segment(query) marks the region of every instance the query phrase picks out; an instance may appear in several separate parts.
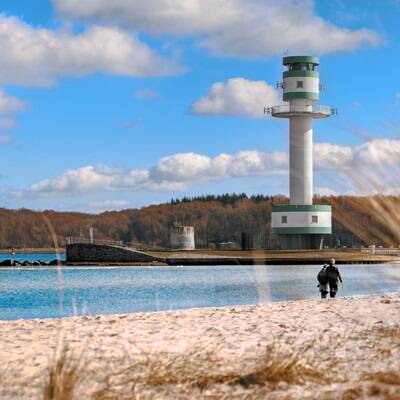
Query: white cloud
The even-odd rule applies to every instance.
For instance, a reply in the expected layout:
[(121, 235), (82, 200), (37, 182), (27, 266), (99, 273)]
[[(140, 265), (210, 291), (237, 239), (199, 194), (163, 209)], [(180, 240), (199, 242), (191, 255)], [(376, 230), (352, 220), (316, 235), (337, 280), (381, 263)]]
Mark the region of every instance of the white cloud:
[(104, 200), (102, 201), (94, 201), (89, 203), (89, 205), (90, 209), (98, 211), (119, 210), (123, 209), (128, 207), (130, 203), (126, 200)]
[(24, 102), (16, 97), (6, 95), (2, 89), (0, 89), (0, 114), (4, 115), (5, 114), (9, 114), (25, 110), (26, 106)]
[(380, 139), (374, 139), (354, 147), (344, 146), (328, 143), (317, 143), (314, 147), (314, 161), (317, 168), (342, 170), (346, 169), (367, 168), (374, 168), (388, 166), (400, 166), (400, 140)]
[(354, 147), (333, 145), (328, 143), (317, 144), (315, 147), (315, 168), (321, 170), (326, 170), (330, 177), (334, 179), (341, 189), (341, 193), (358, 193), (359, 195), (380, 194), (392, 194), (399, 193), (400, 181), (399, 177), (400, 173), (400, 140), (378, 139), (374, 139)]
[(74, 34), (64, 31), (54, 31), (46, 29), (32, 27), (17, 18), (0, 14), (0, 44), (1, 52), (0, 75), (0, 83), (9, 83), (22, 85), (47, 86), (55, 83), (60, 76), (81, 76), (92, 73), (100, 72), (112, 75), (120, 75), (136, 77), (161, 76), (176, 73), (179, 69), (173, 63), (155, 54), (149, 47), (142, 43), (134, 36), (120, 29), (115, 28), (94, 26), (78, 34)]
[(379, 139), (375, 139), (367, 142), (361, 145), (356, 147), (355, 153), (353, 157), (356, 164), (368, 164), (372, 166), (387, 165), (400, 165), (400, 140)]
[(264, 117), (264, 106), (269, 106), (276, 105), (281, 103), (277, 90), (263, 81), (253, 81), (242, 78), (234, 78), (228, 80), (226, 83), (220, 82), (213, 84), (207, 94), (192, 105), (192, 111), (194, 114), (213, 115), (225, 115), (255, 117)]
[(364, 45), (375, 45), (381, 41), (377, 33), (366, 29), (352, 30), (338, 27), (326, 21), (315, 14), (313, 1), (309, 0), (220, 0), (112, 0), (52, 0), (59, 14), (72, 19), (84, 19), (115, 24), (156, 35), (197, 36), (202, 45), (212, 50), (214, 54), (244, 58), (262, 57), (280, 54), (284, 51), (322, 53), (354, 49)]
[(155, 99), (160, 97), (160, 96), (158, 92), (154, 90), (149, 88), (147, 88), (136, 91), (134, 94), (135, 97), (141, 99)]
[(0, 135), (0, 145), (7, 145), (13, 142), (13, 137), (10, 135)]
[[(242, 151), (232, 155), (222, 153), (214, 157), (210, 157), (195, 153), (180, 153), (162, 158), (152, 167), (148, 169), (121, 170), (107, 166), (87, 166), (66, 172), (60, 176), (38, 182), (23, 190), (14, 192), (13, 196), (26, 197), (61, 196), (80, 195), (85, 193), (145, 191), (181, 191), (198, 182), (235, 178), (278, 175), (287, 174), (288, 166), (288, 154), (283, 152), (263, 152), (255, 151)], [(315, 170), (328, 172), (331, 178), (343, 177), (346, 182), (346, 192), (355, 188), (375, 189), (376, 182), (389, 182), (388, 176), (398, 180), (397, 176), (400, 171), (400, 140), (376, 139), (354, 147), (344, 146), (327, 143), (316, 144), (314, 150)], [(335, 193), (332, 188), (329, 193), (323, 186), (314, 192), (322, 194)], [(357, 181), (363, 181), (362, 185), (358, 185)], [(385, 187), (386, 193), (391, 188)]]
[(352, 163), (354, 155), (354, 148), (347, 146), (343, 146), (335, 144), (329, 143), (316, 143), (314, 146), (314, 163), (316, 168), (325, 169), (339, 169), (346, 168)]
[(190, 182), (192, 180), (197, 180), (210, 175), (212, 160), (211, 158), (199, 154), (191, 153), (181, 153), (162, 158), (151, 171), (151, 177), (160, 182), (165, 181)]
[(330, 188), (326, 187), (315, 187), (314, 190), (314, 194), (317, 196), (338, 196), (339, 194), (338, 192)]
[(282, 173), (287, 167), (287, 157), (285, 153), (264, 153), (256, 151), (243, 151), (234, 155), (220, 154), (213, 158), (194, 153), (182, 153), (162, 158), (151, 169), (139, 170), (121, 170), (105, 166), (87, 166), (66, 172), (60, 176), (53, 179), (46, 179), (34, 184), (22, 191), (15, 191), (13, 195), (19, 197), (65, 195), (78, 195), (83, 193), (127, 191), (180, 191), (185, 189), (194, 182), (233, 177), (242, 177), (258, 175), (270, 175)]
[(48, 179), (38, 182), (30, 187), (30, 191), (33, 193), (49, 194), (54, 193), (70, 193), (89, 192), (100, 191), (104, 188), (111, 187), (116, 176), (116, 171), (110, 167), (104, 166), (99, 166), (95, 167), (91, 166), (86, 166), (75, 170), (68, 171), (58, 178), (52, 180)]
[(14, 119), (10, 118), (0, 118), (0, 129), (2, 129), (6, 130), (14, 128), (16, 126), (16, 122)]
[[(24, 111), (26, 109), (26, 105), (23, 101), (18, 98), (14, 96), (10, 96), (5, 93), (3, 89), (0, 88), (0, 115), (2, 116), (12, 114), (18, 112)], [(0, 129), (5, 130), (10, 130), (16, 126), (16, 122), (13, 118), (5, 117), (0, 117)], [(2, 143), (6, 142), (9, 143), (12, 141), (12, 138), (6, 135), (3, 135)], [(4, 139), (9, 138), (11, 139)]]
[(73, 18), (85, 18), (103, 22), (109, 22), (118, 23), (136, 29), (158, 34), (187, 35), (198, 34), (220, 30), (221, 26), (228, 25), (237, 20), (242, 1), (188, 0), (137, 0), (133, 2), (129, 0), (87, 0), (83, 2), (79, 0), (52, 0), (59, 14)]

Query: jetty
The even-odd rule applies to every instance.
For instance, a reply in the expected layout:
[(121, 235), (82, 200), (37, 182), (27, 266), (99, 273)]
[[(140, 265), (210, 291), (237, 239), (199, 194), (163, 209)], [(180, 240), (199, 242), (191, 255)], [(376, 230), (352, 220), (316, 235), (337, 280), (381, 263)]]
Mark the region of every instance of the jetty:
[(119, 244), (105, 243), (72, 243), (67, 245), (66, 252), (66, 264), (71, 265), (158, 265), (183, 266), (220, 265), (275, 265), (324, 264), (331, 258), (335, 258), (338, 264), (367, 264), (400, 263), (400, 250), (380, 252), (372, 252), (367, 249), (334, 249), (312, 250), (216, 250), (201, 249), (190, 251), (156, 251), (152, 250), (144, 251)]

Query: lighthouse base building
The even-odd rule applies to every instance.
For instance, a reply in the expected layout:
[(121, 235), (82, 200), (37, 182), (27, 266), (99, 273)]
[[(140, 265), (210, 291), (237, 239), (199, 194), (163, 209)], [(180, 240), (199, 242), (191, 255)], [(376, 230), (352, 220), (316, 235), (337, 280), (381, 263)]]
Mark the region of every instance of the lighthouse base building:
[(326, 240), (332, 231), (331, 224), (331, 206), (327, 205), (292, 205), (281, 205), (273, 207), (271, 220), (272, 232), (279, 236), (279, 242), (282, 249), (292, 250), (299, 249), (318, 249), (323, 247)]
[(283, 64), (287, 69), (283, 74), (283, 81), (280, 85), (283, 90), (283, 99), (285, 104), (268, 108), (268, 112), (274, 117), (288, 119), (290, 135), (289, 161), (290, 167), (290, 199), (289, 204), (273, 206), (271, 219), (272, 233), (279, 236), (280, 248), (285, 249), (314, 249), (321, 248), (324, 243), (324, 238), (331, 234), (331, 205), (313, 205), (313, 120), (326, 118), (334, 114), (335, 110), (330, 107), (318, 105), (320, 88), (319, 73), (316, 68), (319, 64), (319, 58), (311, 56), (291, 56), (283, 58)]

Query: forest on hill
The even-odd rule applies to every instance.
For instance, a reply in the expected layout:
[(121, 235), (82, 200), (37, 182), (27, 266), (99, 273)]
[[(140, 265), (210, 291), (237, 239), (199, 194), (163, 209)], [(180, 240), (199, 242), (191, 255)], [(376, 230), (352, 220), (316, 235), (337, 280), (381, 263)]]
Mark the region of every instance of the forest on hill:
[[(242, 232), (254, 235), (258, 247), (267, 248), (276, 244), (276, 239), (270, 235), (270, 214), (273, 205), (287, 203), (287, 198), (280, 196), (249, 196), (242, 194), (209, 195), (191, 198), (173, 199), (168, 203), (141, 208), (92, 214), (75, 212), (59, 212), (48, 210), (42, 212), (25, 209), (12, 210), (0, 208), (0, 248), (38, 248), (64, 246), (68, 237), (89, 238), (89, 228), (93, 226), (96, 239), (119, 241), (143, 248), (168, 248), (170, 229), (175, 222), (195, 226), (196, 247), (201, 248), (218, 247), (219, 243), (232, 242), (240, 246)], [(392, 196), (357, 197), (353, 196), (328, 196), (314, 199), (316, 204), (331, 204), (333, 208), (333, 233), (328, 244), (332, 247), (339, 245), (348, 247), (373, 244), (387, 246), (398, 246), (400, 242), (400, 198)]]

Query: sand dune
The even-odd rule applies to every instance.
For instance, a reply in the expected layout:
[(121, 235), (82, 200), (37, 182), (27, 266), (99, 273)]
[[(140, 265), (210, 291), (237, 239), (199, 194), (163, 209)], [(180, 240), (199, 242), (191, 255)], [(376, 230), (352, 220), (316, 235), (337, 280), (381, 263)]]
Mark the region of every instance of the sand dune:
[(400, 399), (400, 294), (350, 297), (324, 301), (316, 300), (277, 303), (265, 305), (183, 310), (182, 311), (6, 322), (0, 322), (0, 399), (7, 399), (267, 399), (350, 399), (367, 398)]

